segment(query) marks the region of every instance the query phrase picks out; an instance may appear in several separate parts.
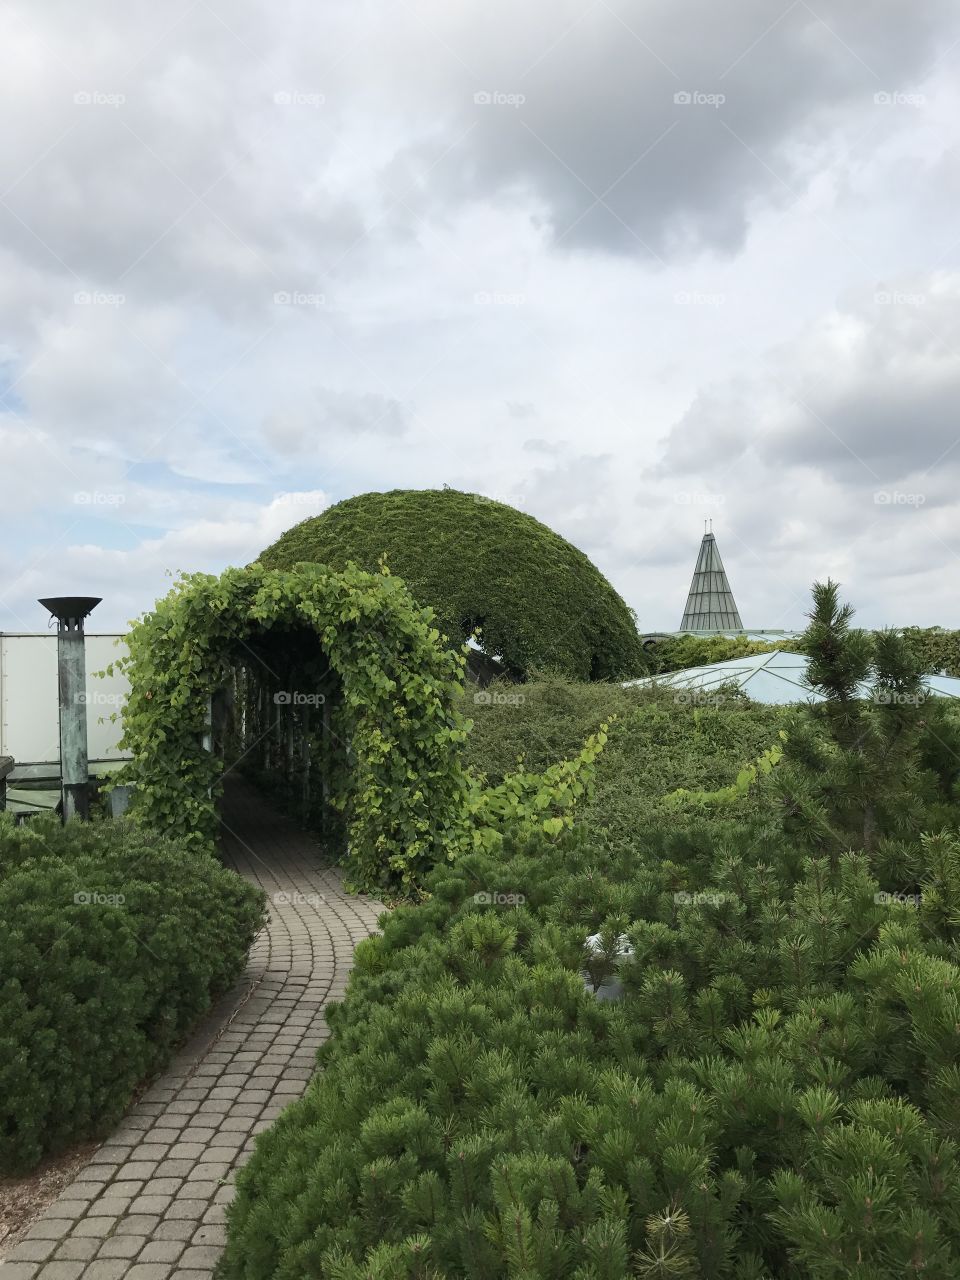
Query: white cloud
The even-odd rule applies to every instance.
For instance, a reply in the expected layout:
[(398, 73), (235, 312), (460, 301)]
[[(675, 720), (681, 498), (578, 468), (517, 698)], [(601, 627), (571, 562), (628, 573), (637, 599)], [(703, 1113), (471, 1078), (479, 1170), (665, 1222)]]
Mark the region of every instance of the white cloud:
[(267, 505), (236, 504), (224, 507), (215, 515), (192, 519), (155, 537), (146, 537), (131, 549), (112, 549), (96, 543), (79, 543), (69, 529), (24, 564), (8, 558), (4, 574), (5, 591), (0, 607), (18, 629), (35, 629), (40, 625), (36, 600), (42, 595), (79, 594), (101, 595), (104, 602), (96, 611), (97, 630), (125, 629), (128, 621), (146, 609), (171, 587), (170, 575), (182, 572), (219, 572), (223, 567), (250, 563), (285, 530), (301, 520), (322, 512), (331, 502), (321, 490), (277, 493)]

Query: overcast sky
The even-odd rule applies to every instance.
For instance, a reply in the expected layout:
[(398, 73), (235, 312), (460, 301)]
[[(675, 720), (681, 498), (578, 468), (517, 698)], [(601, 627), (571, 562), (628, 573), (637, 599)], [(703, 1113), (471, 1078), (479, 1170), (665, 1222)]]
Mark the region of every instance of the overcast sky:
[(91, 629), (120, 628), (170, 587), (168, 573), (246, 563), (289, 525), (364, 490), (449, 485), (509, 501), (543, 520), (591, 555), (650, 630), (677, 628), (706, 517), (712, 524), (746, 626), (801, 627), (813, 579), (838, 577), (864, 624), (960, 624), (960, 220), (960, 10), (952, 0), (793, 0), (632, 0), (408, 0), (264, 3), (209, 0), (7, 0), (0, 63), (5, 128), (0, 135), (0, 630), (42, 629), (38, 595), (103, 595)]

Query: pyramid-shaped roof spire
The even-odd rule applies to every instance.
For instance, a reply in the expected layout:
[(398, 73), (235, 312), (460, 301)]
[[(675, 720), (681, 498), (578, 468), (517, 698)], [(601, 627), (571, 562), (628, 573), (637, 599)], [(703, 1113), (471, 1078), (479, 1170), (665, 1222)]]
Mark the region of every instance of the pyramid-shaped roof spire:
[(680, 628), (681, 631), (719, 632), (743, 630), (743, 626), (720, 556), (713, 533), (705, 531), (696, 564)]

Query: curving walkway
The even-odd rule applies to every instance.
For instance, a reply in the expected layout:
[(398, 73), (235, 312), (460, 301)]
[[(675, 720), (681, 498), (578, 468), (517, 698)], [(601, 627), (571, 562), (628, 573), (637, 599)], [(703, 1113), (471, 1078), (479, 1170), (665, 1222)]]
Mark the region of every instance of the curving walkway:
[(256, 1134), (268, 1127), (283, 1107), (303, 1092), (313, 1071), (315, 1051), (328, 1034), (322, 1007), (343, 995), (355, 944), (374, 931), (383, 904), (344, 892), (339, 870), (319, 867), (316, 841), (273, 811), (254, 793), (236, 784), (229, 789), (224, 811), (225, 858), (246, 878), (263, 887), (270, 900), (270, 922), (256, 941), (242, 981), (213, 1008), (195, 1035), (0, 1266), (1, 1280), (210, 1280), (225, 1239), (225, 1214), (235, 1172), (248, 1156)]

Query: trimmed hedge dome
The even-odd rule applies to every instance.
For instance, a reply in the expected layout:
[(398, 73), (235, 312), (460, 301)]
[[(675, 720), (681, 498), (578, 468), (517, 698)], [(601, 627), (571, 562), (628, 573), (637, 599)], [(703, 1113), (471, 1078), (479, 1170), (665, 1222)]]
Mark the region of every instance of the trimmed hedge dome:
[(438, 628), (458, 647), (478, 626), (483, 652), (501, 659), (512, 676), (521, 676), (532, 670), (553, 670), (581, 680), (634, 675), (644, 670), (641, 645), (632, 612), (587, 556), (540, 522), (508, 505), (451, 489), (374, 492), (348, 499), (288, 530), (258, 558), (266, 568), (288, 569), (301, 562), (322, 563), (341, 571), (349, 562), (373, 572), (384, 554), (389, 571), (403, 579), (416, 599), (436, 611)]

